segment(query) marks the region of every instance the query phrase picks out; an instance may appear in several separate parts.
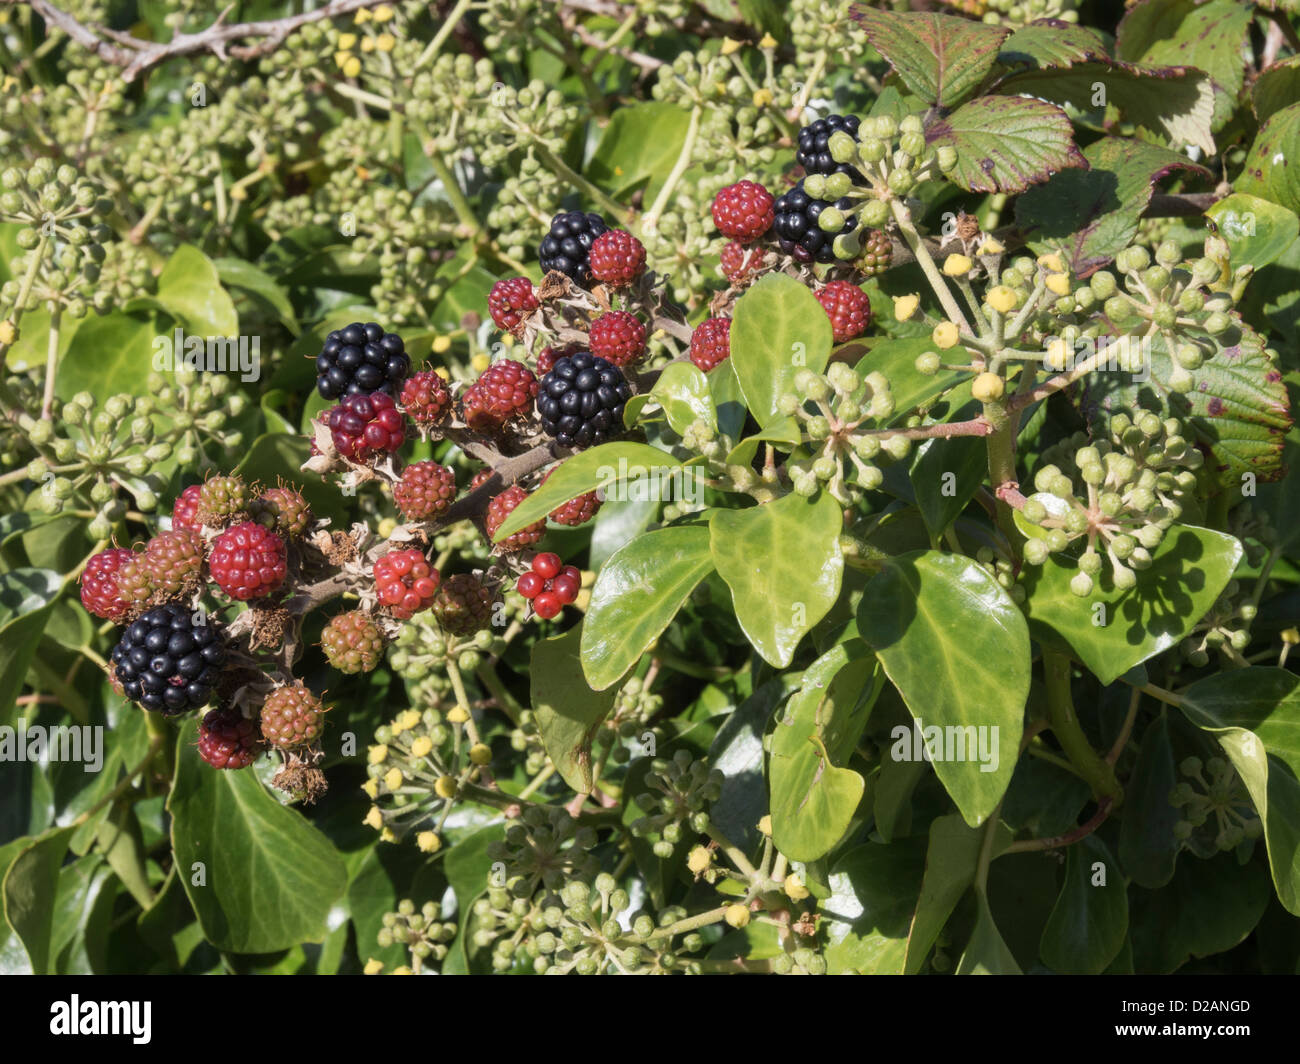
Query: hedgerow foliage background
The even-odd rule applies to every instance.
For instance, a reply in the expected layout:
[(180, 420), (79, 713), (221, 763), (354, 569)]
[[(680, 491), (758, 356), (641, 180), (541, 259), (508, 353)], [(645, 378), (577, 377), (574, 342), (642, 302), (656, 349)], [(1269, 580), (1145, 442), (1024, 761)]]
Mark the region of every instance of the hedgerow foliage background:
[[(29, 972), (1296, 972), (1300, 957), (1300, 693), (1289, 651), (1300, 639), (1291, 389), (1299, 379), (1300, 44), (1294, 3), (1036, 0), (919, 4), (747, 0), (236, 3), (223, 15), (190, 0), (0, 0), (0, 726), (103, 726), (103, 765), (26, 758), (18, 730), (0, 748), (0, 964)], [(270, 741), (266, 699), (299, 683), (328, 707), (323, 734), (218, 771), (196, 749), (203, 712), (168, 720), (129, 701), (109, 659), (128, 619), (165, 598), (198, 608), (230, 647), (213, 704)], [(507, 420), (470, 417), (468, 386), (506, 359), (541, 377), (567, 344), (594, 347), (593, 320), (620, 309), (639, 319), (618, 441), (582, 451), (547, 437), (528, 400)], [(410, 398), (402, 457), (338, 454), (314, 361), (334, 331), (376, 321), (450, 399), (421, 424)], [(83, 570), (99, 553), (180, 533), (184, 489), (234, 475), (181, 560), (107, 621), (82, 609)], [(558, 211), (592, 211), (645, 246), (645, 271), (627, 290), (542, 271), (537, 250)], [(282, 595), (250, 608), (207, 584), (216, 532), (239, 514), (289, 539)], [(414, 550), (467, 598), (401, 619), (377, 596), (372, 563), (387, 550)], [(724, 236), (714, 197), (743, 179), (822, 203), (816, 216)], [(208, 372), (157, 361), (176, 335), (253, 340), (253, 372)], [(515, 590), (537, 548), (578, 569), (576, 601), (550, 620)], [(620, 461), (644, 471), (698, 471), (702, 498), (639, 498), (600, 470)], [(393, 489), (416, 461), (446, 466), (458, 495), (415, 517)], [(821, 170), (796, 161), (800, 129), (833, 114), (860, 119), (829, 142)], [(963, 759), (907, 755), (926, 725), (982, 737)], [(494, 283), (523, 275), (529, 297), (505, 326), (488, 309)], [(312, 514), (295, 528), (260, 492), (281, 485), (300, 491)], [(321, 636), (346, 611), (365, 652), (326, 655)], [(560, 508), (601, 488), (606, 501), (577, 528), (546, 519)], [(693, 334), (704, 319), (729, 319), (708, 348)]]

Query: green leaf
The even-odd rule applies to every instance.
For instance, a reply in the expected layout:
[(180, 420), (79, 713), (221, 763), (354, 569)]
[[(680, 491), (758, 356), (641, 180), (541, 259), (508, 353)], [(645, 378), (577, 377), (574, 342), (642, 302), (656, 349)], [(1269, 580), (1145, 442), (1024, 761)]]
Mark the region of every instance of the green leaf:
[(1045, 182), (1057, 171), (1086, 165), (1085, 158), (1073, 142), (1071, 121), (1058, 106), (1036, 99), (996, 95), (977, 98), (961, 106), (956, 112), (931, 124), (926, 132), (927, 142), (935, 147), (952, 146), (958, 153), (957, 165), (947, 176), (962, 188), (976, 192), (1021, 192), (1035, 184)]
[(196, 753), (197, 723), (192, 719), (182, 726), (178, 740), (175, 776), (166, 806), (171, 816), (171, 842), (182, 883), (208, 940), (217, 948), (240, 953), (266, 953), (325, 938), (330, 910), (343, 896), (348, 882), (345, 864), (328, 839), (298, 812), (286, 807), (269, 794), (251, 771), (214, 772)]
[(1140, 217), (1150, 203), (1154, 184), (1177, 169), (1208, 177), (1208, 172), (1182, 155), (1160, 146), (1118, 137), (1102, 137), (1083, 152), (1089, 168), (1064, 171), (1053, 176), (1051, 180), (1026, 192), (1016, 203), (1016, 221), (1032, 233), (1031, 247), (1038, 252), (1061, 249), (1075, 274), (1088, 276), (1130, 244), (1137, 235)]
[(69, 826), (51, 831), (21, 848), (14, 857), (3, 877), (3, 907), (5, 922), (21, 942), (27, 954), (33, 975), (53, 974), (56, 959), (51, 948), (56, 898), (60, 871), (74, 827)]
[(1221, 486), (1238, 493), (1247, 472), (1259, 481), (1270, 481), (1282, 475), (1282, 456), (1285, 436), (1292, 424), (1288, 394), (1276, 359), (1267, 354), (1263, 337), (1232, 311), (1232, 327), (1213, 341), (1219, 349), (1197, 372), (1196, 386), (1190, 393), (1177, 393), (1167, 386), (1175, 367), (1162, 335), (1152, 339), (1147, 379), (1139, 382), (1127, 373), (1096, 373), (1089, 385), (1089, 400), (1108, 410), (1154, 409), (1188, 423), (1191, 440), (1209, 447), (1213, 461), (1206, 464)]
[(957, 975), (1018, 975), (1023, 973), (998, 929), (985, 897), (981, 893), (978, 897), (978, 907), (976, 924), (956, 969)]
[(708, 529), (698, 524), (645, 532), (617, 551), (600, 570), (593, 588), (581, 639), (581, 659), (587, 682), (596, 690), (604, 690), (619, 680), (658, 639), (702, 579), (713, 568)]
[(255, 481), (265, 486), (274, 486), (281, 478), (299, 489), (317, 517), (331, 517), (336, 528), (346, 524), (348, 517), (348, 510), (335, 485), (314, 474), (303, 472), (300, 467), (309, 457), (309, 440), (305, 437), (276, 432), (269, 432), (257, 437), (248, 448), (235, 470), (250, 482)]
[(1270, 115), (1258, 132), (1247, 156), (1244, 167), (1235, 184), (1235, 191), (1254, 195), (1272, 202), (1300, 214), (1300, 170), (1294, 163), (1295, 145), (1300, 142), (1300, 103), (1294, 103)]
[(1214, 734), (1243, 781), (1262, 820), (1269, 861), (1279, 899), (1292, 914), (1300, 915), (1300, 781), (1300, 676), (1280, 668), (1254, 667), (1215, 674), (1190, 686), (1183, 694), (1182, 710), (1193, 723)]
[(579, 649), (582, 631), (576, 627), (562, 635), (536, 642), (532, 648), (530, 673), (532, 703), (543, 744), (561, 777), (572, 788), (582, 794), (590, 793), (593, 785), (591, 747), (597, 728), (611, 711), (617, 691), (594, 691), (585, 679)]
[(711, 548), (715, 567), (731, 590), (738, 622), (760, 655), (771, 665), (783, 669), (790, 664), (799, 641), (828, 612), (839, 595), (843, 565), (839, 542), (843, 518), (838, 504), (824, 492), (811, 500), (792, 493), (775, 501), (743, 510), (714, 510), (710, 520)]
[[(950, 439), (932, 439), (923, 442), (913, 456), (909, 473), (918, 508), (930, 533), (938, 537), (956, 520), (985, 481), (987, 474), (987, 446), (979, 437), (955, 437)], [(977, 412), (972, 408), (971, 417)]]
[(443, 864), (448, 883), (456, 897), (459, 932), (452, 944), (448, 957), (442, 968), (444, 974), (469, 974), (470, 970), (468, 953), (471, 943), (467, 942), (469, 923), (473, 913), (473, 902), (487, 890), (492, 861), (488, 854), (489, 847), (504, 837), (504, 825), (490, 825), (477, 831), (448, 850)]
[(772, 736), (768, 770), (771, 792), (772, 840), (780, 852), (797, 861), (814, 861), (830, 852), (847, 832), (864, 793), (863, 777), (845, 766), (857, 744), (883, 682), (883, 675), (874, 656), (862, 643), (837, 644), (804, 671), (802, 688), (792, 697)]
[(596, 184), (618, 196), (646, 182), (646, 203), (650, 202), (673, 169), (686, 137), (690, 113), (674, 104), (664, 101), (649, 101), (615, 109), (584, 175)]
[(803, 441), (802, 427), (796, 417), (780, 417), (758, 432), (742, 440), (726, 457), (726, 464), (748, 466), (752, 462), (762, 442), (785, 444), (780, 450), (788, 452)]
[(732, 320), (729, 359), (747, 405), (761, 426), (766, 426), (780, 415), (777, 406), (780, 396), (792, 391), (795, 374), (803, 367), (820, 374), (827, 364), (833, 340), (829, 318), (808, 287), (791, 277), (777, 272), (763, 277), (748, 289), (736, 304)]
[(887, 845), (868, 843), (848, 851), (833, 864), (830, 877), (831, 895), (821, 906), (827, 943), (825, 953), (830, 974), (901, 974), (907, 943), (907, 936), (922, 878), (924, 854), (923, 839), (906, 839)]
[(1027, 593), (1026, 610), (1034, 636), (1058, 646), (1067, 645), (1104, 685), (1112, 683), (1130, 669), (1180, 642), (1209, 610), (1232, 575), (1242, 555), (1242, 545), (1230, 535), (1188, 526), (1173, 526), (1153, 553), (1151, 567), (1139, 573), (1136, 588), (1122, 592), (1115, 590), (1107, 574), (1099, 581), (1100, 592), (1084, 599), (1070, 592), (1069, 583), (1078, 570), (1051, 557), (1040, 567), (1028, 567), (1022, 579)]
[(929, 335), (923, 337), (888, 339), (875, 343), (864, 357), (855, 364), (855, 371), (864, 376), (873, 371), (879, 371), (889, 379), (895, 404), (895, 413), (889, 424), (897, 424), (918, 410), (929, 407), (935, 399), (960, 383), (965, 374), (952, 371), (942, 371), (933, 375), (921, 374), (915, 367), (916, 358), (921, 354), (935, 348)]
[(1141, 887), (1153, 889), (1166, 885), (1173, 876), (1177, 856), (1182, 844), (1174, 835), (1174, 825), (1180, 818), (1179, 810), (1169, 802), (1170, 791), (1178, 781), (1167, 716), (1163, 712), (1147, 729), (1142, 739), (1136, 763), (1126, 784), (1119, 841), (1119, 857), (1129, 878)]
[(159, 278), (155, 298), (157, 303), (182, 322), (190, 333), (202, 336), (233, 337), (239, 335), (238, 319), (233, 302), (223, 287), (217, 266), (198, 248), (188, 244), (180, 246), (164, 266)]
[(296, 336), (300, 331), (292, 304), (285, 289), (281, 286), (267, 273), (242, 258), (219, 258), (213, 263), (217, 269), (220, 281), (226, 286), (239, 288), (255, 296), (272, 308), (288, 330)]
[(967, 557), (924, 550), (897, 556), (866, 586), (857, 613), (859, 632), (876, 651), (916, 722), (911, 732), (896, 727), (891, 757), (918, 757), (939, 741), (933, 768), (969, 825), (978, 826), (995, 810), (1014, 772), (1030, 678), (1030, 637), (1021, 611), (987, 571)]
[(1087, 27), (1054, 21), (1033, 23), (1018, 27), (1003, 43), (997, 55), (997, 62), (1004, 67), (1035, 69), (1053, 67), (1069, 67), (1077, 63), (1091, 61), (1106, 61), (1108, 57), (1105, 43), (1097, 32)]
[(718, 430), (735, 440), (743, 429), (748, 414), (742, 392), (730, 357), (707, 374), (711, 394), (717, 417)]
[(53, 611), (55, 602), (62, 588), (63, 580), (58, 573), (48, 569), (18, 568), (0, 575), (0, 725), (10, 724), (13, 709), (36, 648)]
[(652, 399), (662, 407), (670, 425), (679, 436), (684, 434), (687, 427), (697, 420), (702, 420), (711, 428), (717, 429), (717, 420), (707, 378), (699, 368), (687, 361), (673, 361), (665, 367), (649, 394)]
[(162, 335), (162, 327), (157, 316), (114, 312), (104, 316), (92, 315), (82, 322), (66, 354), (60, 362), (56, 376), (56, 394), (65, 401), (83, 389), (102, 399), (117, 393), (141, 396), (149, 393), (148, 376), (153, 368), (155, 339)]
[(609, 498), (626, 499), (648, 498), (658, 489), (660, 499), (668, 497), (670, 483), (682, 488), (678, 475), (663, 474), (682, 465), (680, 460), (660, 449), (644, 444), (629, 442), (612, 442), (582, 451), (564, 461), (537, 490), (533, 492), (516, 507), (497, 531), (494, 542), (498, 542), (524, 527), (545, 517), (565, 502), (594, 490)]
[(1237, 192), (1215, 203), (1205, 213), (1229, 244), (1232, 268), (1247, 264), (1258, 269), (1278, 259), (1292, 244), (1300, 233), (1300, 219), (1295, 212), (1259, 197)]
[(1261, 72), (1251, 90), (1252, 103), (1257, 121), (1262, 123), (1284, 107), (1300, 102), (1300, 56), (1292, 56), (1273, 64)]
[(871, 8), (861, 5), (854, 12), (872, 45), (890, 64), (910, 91), (928, 103), (951, 109), (973, 91), (993, 68), (1000, 47), (1009, 34), (1009, 28), (988, 26), (955, 16), (931, 13), (903, 13)]
[(1169, 974), (1193, 957), (1203, 957), (1228, 951), (1243, 942), (1259, 922), (1267, 906), (1270, 894), (1268, 877), (1259, 862), (1239, 863), (1233, 855), (1223, 854), (1208, 860), (1191, 859), (1180, 861), (1171, 884), (1159, 891), (1133, 890), (1130, 902), (1130, 933), (1135, 971), (1139, 974)]
[(1128, 932), (1127, 884), (1108, 848), (1096, 835), (1090, 835), (1066, 849), (1066, 864), (1062, 889), (1042, 935), (1040, 954), (1045, 963), (1060, 974), (1098, 975), (1105, 971), (1121, 950)]
[[(915, 913), (909, 933), (903, 974), (916, 974), (920, 972), (933, 945), (965, 892), (974, 882), (985, 830), (971, 827), (958, 815), (944, 815), (934, 819), (930, 825), (924, 875)], [(992, 855), (997, 856), (1011, 840), (1011, 833), (1000, 824)]]

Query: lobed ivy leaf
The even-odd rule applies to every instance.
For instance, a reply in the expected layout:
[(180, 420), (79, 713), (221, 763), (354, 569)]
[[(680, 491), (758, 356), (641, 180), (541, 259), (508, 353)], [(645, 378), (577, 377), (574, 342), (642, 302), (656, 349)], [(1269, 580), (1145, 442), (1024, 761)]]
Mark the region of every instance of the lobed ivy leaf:
[(239, 331), (238, 317), (232, 300), (222, 285), (217, 265), (196, 247), (185, 243), (179, 247), (168, 260), (158, 278), (155, 301), (164, 309), (183, 324), (190, 333), (206, 337), (236, 337)]
[(963, 188), (973, 192), (1019, 192), (1047, 180), (1059, 170), (1088, 166), (1085, 158), (1074, 143), (1071, 122), (1061, 107), (1038, 99), (997, 95), (977, 98), (965, 104), (950, 115), (931, 124), (926, 131), (927, 142), (935, 147), (951, 146), (958, 152), (957, 165), (947, 176)]
[(645, 183), (647, 203), (651, 201), (672, 170), (687, 135), (690, 113), (668, 101), (647, 101), (617, 108), (612, 115), (586, 168), (586, 176), (618, 197)]
[(543, 744), (562, 779), (577, 792), (589, 794), (594, 784), (591, 760), (591, 747), (597, 728), (612, 710), (616, 691), (594, 691), (584, 676), (579, 646), (586, 623), (559, 636), (538, 641), (532, 648), (530, 667), (532, 705)]
[(1151, 567), (1139, 573), (1136, 588), (1117, 592), (1104, 569), (1098, 584), (1099, 592), (1085, 599), (1073, 594), (1068, 586), (1077, 569), (1051, 556), (1041, 567), (1027, 567), (1023, 579), (1027, 594), (1026, 611), (1034, 638), (1070, 648), (1103, 684), (1111, 684), (1130, 669), (1179, 643), (1209, 610), (1235, 571), (1244, 549), (1231, 535), (1189, 526), (1173, 526), (1153, 553)]
[(135, 314), (116, 311), (103, 316), (92, 315), (82, 322), (58, 367), (56, 377), (56, 394), (65, 401), (84, 389), (102, 400), (118, 392), (138, 396), (148, 394), (148, 377), (154, 364), (154, 339), (164, 332), (164, 320), (155, 315)]

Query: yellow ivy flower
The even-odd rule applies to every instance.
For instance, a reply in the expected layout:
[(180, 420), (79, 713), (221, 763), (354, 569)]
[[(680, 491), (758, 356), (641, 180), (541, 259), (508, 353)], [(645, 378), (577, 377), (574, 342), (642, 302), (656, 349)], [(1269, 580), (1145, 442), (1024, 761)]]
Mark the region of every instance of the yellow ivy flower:
[(18, 330), (14, 323), (10, 320), (5, 320), (0, 323), (0, 343), (7, 345), (13, 344), (16, 340), (18, 336)]
[(946, 258), (943, 268), (943, 273), (950, 277), (961, 277), (969, 273), (973, 266), (972, 260), (964, 254), (952, 254)]
[[(444, 367), (437, 367), (434, 372), (444, 380), (449, 380), (450, 376), (449, 371)], [(435, 351), (437, 350), (435, 340)]]
[(492, 760), (492, 753), (490, 748), (487, 744), (479, 743), (472, 746), (469, 751), (469, 758), (472, 763), (479, 766), (489, 765)]
[(1018, 302), (1018, 297), (1013, 289), (1005, 285), (998, 285), (988, 290), (986, 297), (989, 304), (994, 310), (1000, 313), (1007, 313), (1015, 309)]
[(959, 337), (959, 327), (951, 321), (944, 321), (935, 327), (932, 333), (932, 339), (936, 346), (944, 350), (949, 349), (957, 344)]
[(384, 827), (380, 833), (380, 841), (388, 843), (397, 843), (397, 836), (390, 828)]
[(340, 34), (338, 41), (338, 46), (341, 51), (348, 51), (356, 46), (358, 38), (356, 34), (350, 33)]
[[(431, 348), (433, 353), (442, 354), (447, 352), (451, 346), (451, 339), (446, 336), (437, 336), (432, 342)], [(443, 368), (436, 371), (445, 376), (447, 371)]]
[(384, 33), (375, 38), (375, 48), (381, 52), (391, 52), (395, 46), (395, 39), (392, 34)]
[(1058, 253), (1053, 252), (1038, 257), (1037, 262), (1042, 267), (1051, 272), (1058, 273), (1063, 272), (1065, 268), (1062, 259)]
[(366, 37), (361, 40), (360, 48), (363, 53), (368, 53), (374, 50), (375, 46), (375, 38)]
[(363, 821), (364, 824), (376, 830), (382, 829), (383, 825), (383, 818), (382, 813), (378, 806), (372, 806)]
[(808, 897), (810, 893), (798, 874), (792, 872), (786, 878), (784, 882), (784, 889), (786, 894), (794, 901), (800, 901)]
[(706, 847), (697, 845), (688, 853), (688, 867), (693, 874), (699, 875), (709, 868), (712, 862), (712, 854)]
[(750, 921), (750, 910), (745, 904), (735, 903), (726, 908), (724, 915), (726, 922), (732, 927), (738, 929), (744, 928)]
[(727, 56), (737, 52), (742, 46), (742, 42), (728, 37), (724, 37), (720, 50), (722, 55)]
[(778, 43), (776, 39), (766, 32), (759, 43), (759, 47), (765, 49), (772, 49), (776, 47)]
[(438, 796), (444, 799), (450, 799), (456, 796), (458, 788), (455, 778), (449, 775), (444, 775), (437, 780), (435, 784), (435, 791)]
[(454, 724), (458, 724), (466, 722), (469, 718), (469, 714), (467, 710), (460, 706), (455, 706), (447, 713), (446, 717), (447, 721)]
[(1070, 290), (1070, 284), (1067, 275), (1063, 273), (1052, 273), (1047, 276), (1045, 280), (1045, 285), (1049, 291), (1058, 296), (1065, 296), (1069, 294)]
[(1005, 384), (1002, 377), (994, 373), (986, 372), (978, 375), (972, 383), (972, 394), (975, 399), (981, 402), (992, 402), (1002, 398), (1005, 390)]
[(374, 779), (367, 779), (362, 785), (363, 791), (372, 799), (378, 798), (378, 780)]
[(429, 853), (437, 852), (442, 847), (442, 841), (439, 835), (433, 831), (424, 831), (417, 834), (417, 846), (422, 852)]
[(410, 753), (415, 758), (422, 758), (427, 756), (433, 750), (433, 741), (427, 736), (422, 736), (413, 740)]
[(391, 791), (395, 791), (401, 787), (404, 781), (404, 776), (400, 768), (394, 766), (388, 770), (384, 777), (384, 785)]
[(481, 373), (487, 369), (490, 364), (490, 359), (488, 355), (484, 353), (480, 353), (473, 356), (471, 363), (472, 367), (476, 372)]
[(1070, 347), (1061, 339), (1054, 339), (1049, 345), (1045, 353), (1043, 364), (1045, 368), (1054, 371), (1060, 371), (1066, 369)]
[(757, 827), (761, 834), (770, 837), (772, 832), (772, 824), (770, 815), (764, 815), (758, 822)]
[(911, 319), (915, 314), (919, 306), (920, 301), (919, 297), (913, 293), (894, 298), (894, 313), (897, 321), (906, 321)]
[(352, 78), (356, 78), (361, 73), (362, 67), (360, 60), (354, 56), (349, 58), (343, 66), (342, 70), (345, 77)]
[(1005, 247), (1001, 242), (991, 235), (986, 234), (983, 239), (977, 250), (977, 255), (995, 255), (1000, 254), (1005, 251)]
[(774, 98), (772, 92), (765, 88), (757, 90), (753, 94), (753, 105), (757, 108), (762, 108), (771, 104)]
[(389, 21), (394, 17), (395, 13), (394, 9), (390, 5), (384, 4), (375, 8), (372, 13), (372, 20), (378, 23), (383, 23)]
[(421, 719), (421, 715), (417, 710), (411, 709), (407, 709), (398, 715), (393, 724), (393, 729), (395, 733), (410, 730), (419, 725)]
[(381, 974), (384, 968), (383, 962), (373, 958), (369, 958), (365, 964), (363, 971), (365, 975), (376, 975)]
[(369, 763), (376, 765), (381, 764), (387, 759), (388, 753), (388, 747), (384, 744), (369, 747), (368, 757)]

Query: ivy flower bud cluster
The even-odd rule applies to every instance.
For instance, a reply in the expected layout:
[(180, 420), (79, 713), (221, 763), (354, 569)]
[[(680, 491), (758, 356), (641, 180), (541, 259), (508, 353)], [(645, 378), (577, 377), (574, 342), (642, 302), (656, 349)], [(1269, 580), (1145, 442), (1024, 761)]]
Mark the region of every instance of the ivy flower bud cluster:
[(687, 832), (698, 834), (706, 829), (708, 821), (707, 807), (720, 796), (724, 776), (716, 769), (710, 769), (704, 760), (695, 760), (687, 750), (678, 750), (671, 759), (658, 758), (653, 761), (645, 779), (646, 790), (636, 795), (633, 801), (646, 815), (635, 820), (629, 827), (633, 836), (650, 840), (655, 855), (664, 859), (671, 857), (680, 843), (686, 840)]
[(1179, 773), (1187, 778), (1174, 786), (1169, 795), (1170, 804), (1181, 811), (1181, 819), (1174, 824), (1174, 835), (1183, 847), (1204, 860), (1261, 838), (1263, 830), (1262, 822), (1253, 807), (1243, 782), (1230, 764), (1216, 755), (1203, 762), (1199, 757), (1192, 756), (1179, 763)]

